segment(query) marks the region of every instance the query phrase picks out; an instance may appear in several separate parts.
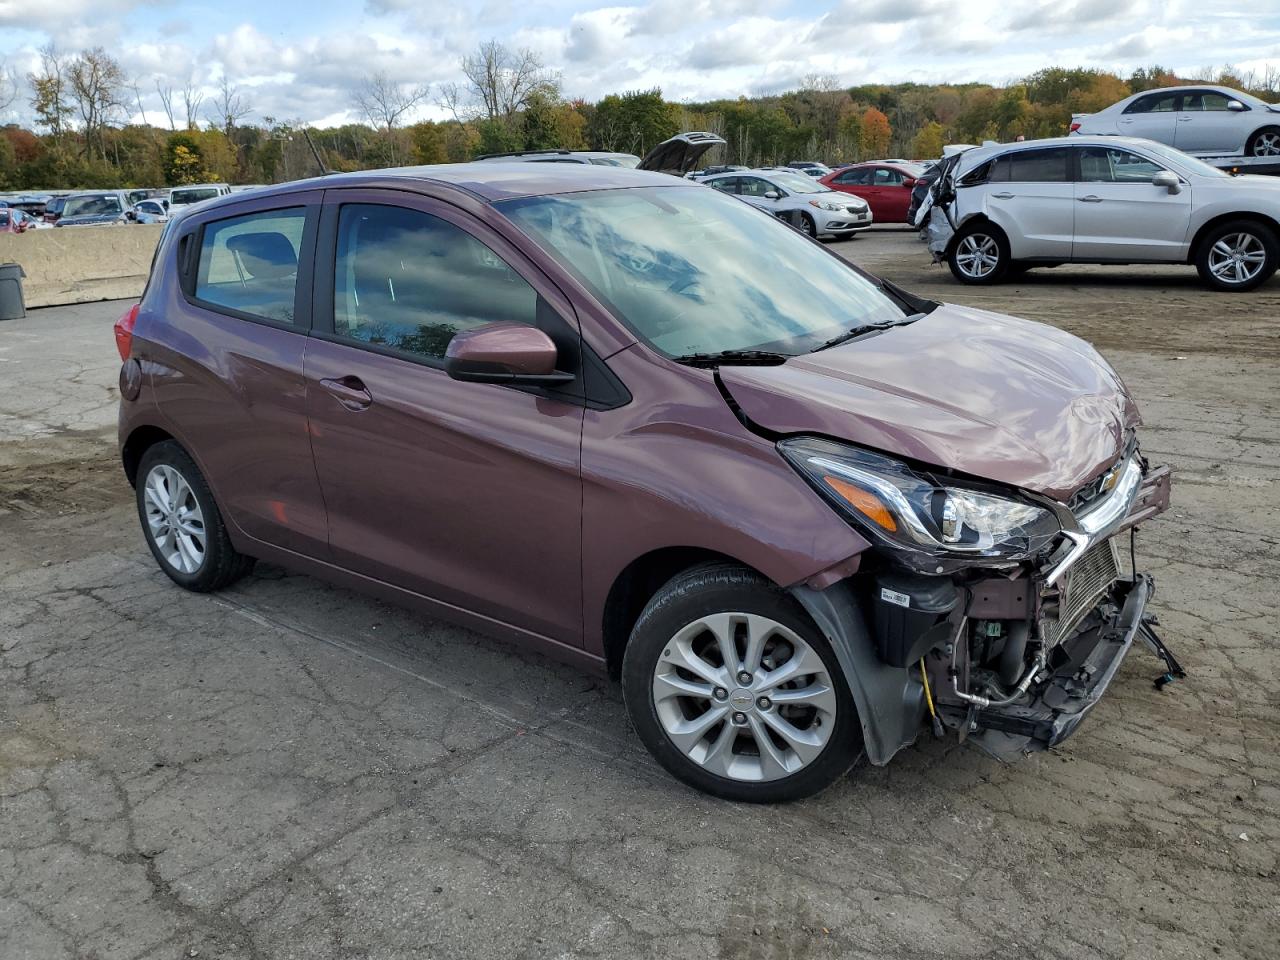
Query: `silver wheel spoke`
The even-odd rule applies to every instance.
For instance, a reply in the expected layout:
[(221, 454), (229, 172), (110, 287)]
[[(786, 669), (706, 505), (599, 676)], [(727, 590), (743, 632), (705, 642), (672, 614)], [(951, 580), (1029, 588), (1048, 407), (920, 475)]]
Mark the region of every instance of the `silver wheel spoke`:
[(746, 649), (743, 663), (744, 669), (753, 674), (759, 671), (761, 667), (761, 660), (765, 644), (772, 632), (773, 623), (765, 618), (748, 615), (746, 619), (747, 632)]
[(775, 706), (795, 705), (812, 706), (820, 711), (833, 714), (836, 707), (836, 698), (834, 690), (829, 686), (816, 682), (806, 687), (783, 690), (777, 690), (769, 695)]
[(655, 699), (660, 700), (673, 697), (684, 696), (711, 700), (714, 688), (711, 683), (700, 683), (687, 680), (674, 673), (667, 673), (655, 676), (654, 688), (655, 692)]
[(784, 755), (776, 746), (766, 731), (764, 725), (759, 717), (753, 716), (749, 718), (749, 725), (753, 739), (756, 743), (759, 754), (761, 774), (764, 779), (776, 779), (789, 773)]
[(1215, 252), (1228, 257), (1232, 255), (1232, 248), (1227, 242), (1225, 237), (1214, 244), (1213, 249)]
[(165, 563), (178, 572), (189, 574), (199, 571), (205, 559), (206, 534), (202, 511), (191, 486), (178, 470), (166, 464), (160, 464), (151, 469), (144, 482), (143, 506), (147, 531)]
[(792, 657), (779, 667), (760, 678), (756, 686), (760, 692), (768, 692), (785, 683), (825, 670), (820, 658), (806, 645), (801, 648), (797, 648)]
[(730, 776), (730, 770), (735, 758), (732, 749), (738, 737), (740, 728), (730, 723), (725, 723), (714, 742), (710, 745), (701, 760), (702, 765), (711, 772), (724, 777)]
[(678, 723), (674, 729), (668, 728), (667, 733), (675, 745), (687, 754), (699, 743), (716, 723), (726, 719), (729, 713), (728, 708), (713, 706), (698, 717)]
[(817, 730), (802, 730), (796, 727), (780, 716), (774, 713), (763, 713), (760, 718), (762, 722), (776, 732), (790, 747), (800, 759), (802, 763), (806, 764), (816, 758), (825, 744), (825, 739), (819, 736)]

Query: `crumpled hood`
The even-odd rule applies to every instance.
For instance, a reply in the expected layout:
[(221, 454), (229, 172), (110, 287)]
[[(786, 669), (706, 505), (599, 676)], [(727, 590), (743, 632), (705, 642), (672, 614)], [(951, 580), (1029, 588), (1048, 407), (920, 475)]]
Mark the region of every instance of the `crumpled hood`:
[(745, 415), (763, 428), (783, 434), (820, 434), (978, 477), (1035, 491), (1063, 501), (1112, 463), (1123, 450), (1126, 430), (1140, 423), (1137, 409), (1117, 374), (1089, 343), (1055, 328), (1025, 320), (954, 305), (943, 305), (917, 322), (773, 366), (721, 366), (720, 378)]

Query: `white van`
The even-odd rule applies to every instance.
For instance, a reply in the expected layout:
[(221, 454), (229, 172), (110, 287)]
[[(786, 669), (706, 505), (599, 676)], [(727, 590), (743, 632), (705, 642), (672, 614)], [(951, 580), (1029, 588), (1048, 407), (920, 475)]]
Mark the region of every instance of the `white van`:
[(186, 185), (172, 188), (168, 194), (170, 212), (176, 212), (176, 208), (183, 207), (230, 194), (232, 188), (224, 182), (215, 184), (204, 184)]

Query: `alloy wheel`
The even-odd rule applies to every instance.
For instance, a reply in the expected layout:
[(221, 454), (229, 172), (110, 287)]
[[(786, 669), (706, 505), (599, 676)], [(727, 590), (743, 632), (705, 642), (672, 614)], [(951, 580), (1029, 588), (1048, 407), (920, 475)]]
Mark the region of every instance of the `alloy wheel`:
[(1275, 156), (1280, 155), (1280, 132), (1265, 132), (1260, 134), (1255, 138), (1253, 146), (1253, 155), (1258, 156)]
[(796, 773), (821, 756), (835, 728), (838, 695), (821, 655), (795, 632), (767, 616), (731, 611), (703, 617), (685, 626), (666, 644), (653, 672), (652, 695), (657, 717), (669, 740), (687, 757), (712, 774), (741, 782), (760, 782), (780, 779)]
[(1208, 256), (1208, 270), (1220, 281), (1227, 284), (1241, 284), (1254, 279), (1264, 268), (1266, 261), (1266, 250), (1262, 240), (1256, 235), (1244, 231), (1226, 235), (1217, 240), (1210, 249)]
[(148, 474), (144, 482), (144, 499), (146, 520), (148, 533), (166, 563), (180, 573), (193, 574), (199, 571), (205, 560), (206, 536), (203, 512), (191, 486), (178, 470), (167, 464), (156, 464)]
[(956, 263), (961, 272), (974, 279), (982, 279), (991, 275), (999, 264), (1000, 250), (996, 241), (990, 234), (974, 233), (966, 236), (960, 241), (955, 254)]

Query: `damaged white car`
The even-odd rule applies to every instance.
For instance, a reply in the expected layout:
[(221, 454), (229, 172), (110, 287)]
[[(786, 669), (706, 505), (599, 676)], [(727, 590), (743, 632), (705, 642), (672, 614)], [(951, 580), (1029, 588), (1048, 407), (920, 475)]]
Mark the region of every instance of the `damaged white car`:
[(1062, 138), (978, 147), (961, 154), (934, 185), (918, 216), (935, 261), (946, 260), (957, 280), (970, 284), (990, 284), (1034, 267), (1076, 263), (1121, 264), (1148, 263), (1194, 263), (1203, 281), (1214, 290), (1240, 292), (1254, 289), (1271, 277), (1280, 263), (1280, 178), (1230, 175), (1188, 155), (1153, 141), (1108, 136)]

